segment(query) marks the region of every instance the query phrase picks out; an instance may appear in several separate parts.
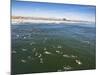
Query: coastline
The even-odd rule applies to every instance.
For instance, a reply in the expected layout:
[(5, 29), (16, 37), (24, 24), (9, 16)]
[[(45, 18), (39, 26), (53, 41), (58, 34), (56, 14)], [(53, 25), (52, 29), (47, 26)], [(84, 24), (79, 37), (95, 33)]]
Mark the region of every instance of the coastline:
[(13, 24), (15, 24), (19, 25), (17, 24), (25, 24), (26, 23), (31, 24), (35, 24), (33, 23), (38, 24), (42, 23), (43, 25), (43, 23), (46, 24), (63, 24), (61, 23), (66, 24), (70, 24), (68, 23), (73, 24), (78, 24), (76, 23), (80, 24), (78, 23), (87, 24), (95, 24), (95, 22), (86, 22), (82, 21), (84, 22), (80, 21), (56, 21), (44, 20), (27, 20), (23, 19), (25, 20), (13, 19), (11, 20), (11, 24), (15, 25)]

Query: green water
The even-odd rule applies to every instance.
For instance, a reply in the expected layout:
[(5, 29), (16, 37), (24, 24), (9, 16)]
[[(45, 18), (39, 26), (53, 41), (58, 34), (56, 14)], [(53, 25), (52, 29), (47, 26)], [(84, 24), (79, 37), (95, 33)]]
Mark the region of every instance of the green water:
[(51, 72), (63, 71), (82, 70), (91, 69), (95, 69), (95, 33), (96, 35), (95, 29), (95, 25), (91, 26), (93, 25), (77, 24), (76, 25), (70, 24), (26, 24), (22, 25), (12, 25), (12, 63), (12, 74), (21, 74), (32, 73)]

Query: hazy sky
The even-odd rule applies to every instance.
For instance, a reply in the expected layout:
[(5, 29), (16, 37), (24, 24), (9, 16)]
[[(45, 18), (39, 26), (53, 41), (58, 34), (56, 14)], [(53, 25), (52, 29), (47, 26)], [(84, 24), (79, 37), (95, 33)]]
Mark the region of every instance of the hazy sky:
[(12, 15), (17, 16), (26, 16), (41, 17), (45, 17), (64, 18), (75, 20), (79, 20), (92, 21), (94, 22), (95, 20), (95, 12), (96, 14), (95, 9), (96, 9), (95, 6), (88, 6), (78, 5), (64, 4), (60, 4), (46, 3), (31, 2), (22, 2), (22, 1), (20, 2), (16, 1), (18, 2), (13, 1), (12, 4)]

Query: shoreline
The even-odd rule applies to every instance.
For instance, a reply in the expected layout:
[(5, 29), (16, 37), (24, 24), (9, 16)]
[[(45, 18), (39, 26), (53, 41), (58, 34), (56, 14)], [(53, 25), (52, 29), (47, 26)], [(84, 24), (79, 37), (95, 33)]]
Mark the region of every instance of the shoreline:
[(17, 24), (26, 24), (24, 23), (31, 24), (80, 24), (78, 23), (83, 24), (95, 24), (95, 22), (83, 22), (85, 21), (81, 22), (71, 21), (55, 21), (43, 20), (20, 20), (20, 21), (17, 19), (12, 19), (11, 22), (11, 24), (14, 24), (12, 25)]

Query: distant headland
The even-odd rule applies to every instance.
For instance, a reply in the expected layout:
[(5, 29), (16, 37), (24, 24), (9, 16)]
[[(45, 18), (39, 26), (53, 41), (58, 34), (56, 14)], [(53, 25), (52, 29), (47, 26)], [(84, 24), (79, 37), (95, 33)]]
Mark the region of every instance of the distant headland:
[(76, 20), (72, 20), (65, 18), (55, 18), (41, 17), (33, 17), (19, 16), (11, 16), (12, 23), (92, 23), (88, 21)]

